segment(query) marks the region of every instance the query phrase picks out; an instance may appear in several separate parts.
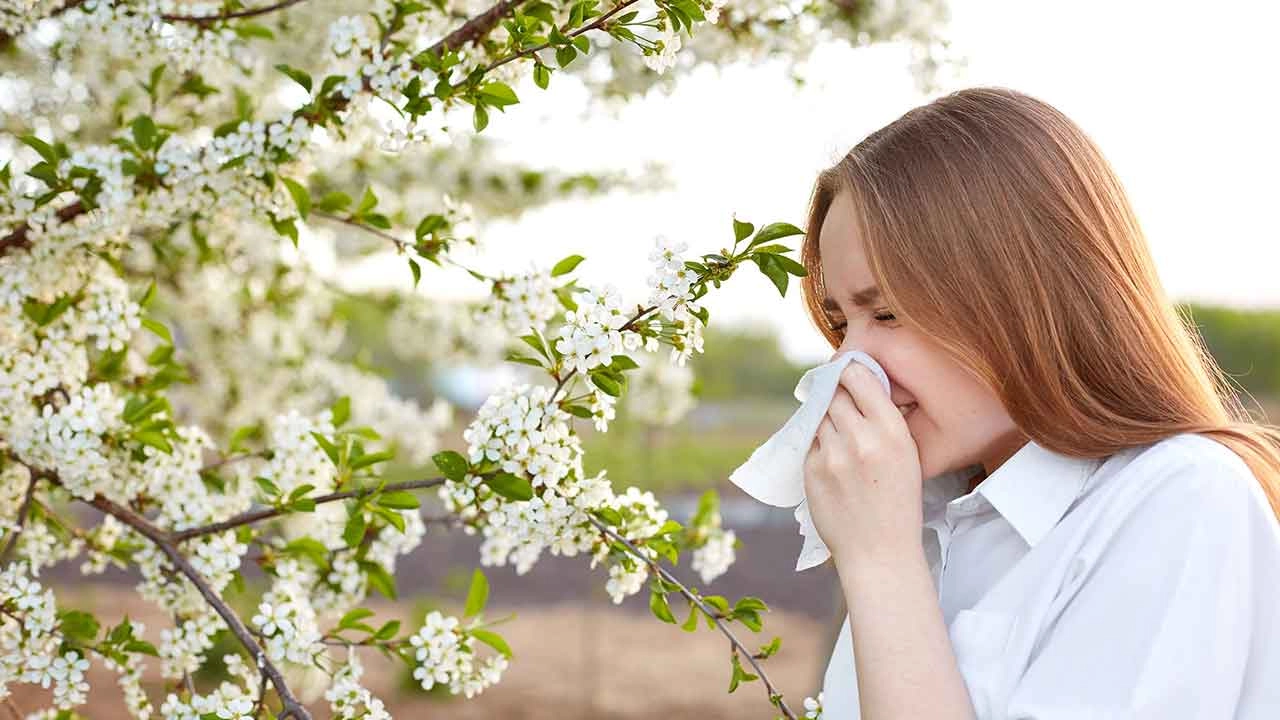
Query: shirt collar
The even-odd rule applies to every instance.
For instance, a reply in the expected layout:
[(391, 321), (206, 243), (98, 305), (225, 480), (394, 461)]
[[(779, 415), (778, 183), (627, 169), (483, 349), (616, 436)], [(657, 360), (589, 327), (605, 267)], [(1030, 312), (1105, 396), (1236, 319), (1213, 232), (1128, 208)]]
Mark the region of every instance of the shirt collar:
[(1030, 439), (990, 475), (983, 479), (971, 493), (964, 494), (970, 479), (982, 469), (976, 465), (939, 475), (926, 484), (925, 502), (927, 515), (935, 515), (946, 510), (941, 506), (961, 502), (970, 496), (981, 495), (1008, 521), (1030, 546), (1036, 546), (1062, 518), (1071, 504), (1079, 495), (1088, 480), (1101, 464), (1102, 460), (1064, 455), (1045, 448)]

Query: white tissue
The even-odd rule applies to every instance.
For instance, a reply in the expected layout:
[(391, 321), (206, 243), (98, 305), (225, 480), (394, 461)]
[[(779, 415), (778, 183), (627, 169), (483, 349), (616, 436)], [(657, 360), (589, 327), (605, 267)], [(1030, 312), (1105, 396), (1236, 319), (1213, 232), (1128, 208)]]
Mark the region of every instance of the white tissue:
[(803, 544), (795, 570), (801, 571), (821, 564), (830, 558), (830, 552), (818, 534), (812, 520), (804, 493), (803, 463), (820, 424), (834, 396), (841, 372), (851, 362), (858, 362), (871, 369), (889, 395), (890, 385), (887, 375), (875, 360), (864, 352), (854, 350), (839, 354), (834, 360), (809, 370), (802, 375), (792, 394), (802, 404), (785, 424), (730, 475), (729, 479), (758, 501), (780, 507), (795, 507), (795, 517), (800, 525), (799, 534), (803, 536)]

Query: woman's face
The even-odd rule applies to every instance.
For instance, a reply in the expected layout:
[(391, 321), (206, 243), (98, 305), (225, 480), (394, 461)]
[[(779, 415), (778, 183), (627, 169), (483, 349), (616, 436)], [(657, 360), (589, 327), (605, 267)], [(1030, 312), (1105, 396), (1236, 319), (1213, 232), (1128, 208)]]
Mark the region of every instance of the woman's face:
[(857, 349), (875, 358), (889, 377), (893, 404), (906, 407), (905, 421), (918, 447), (923, 479), (980, 462), (988, 475), (1026, 442), (993, 391), (956, 362), (927, 336), (898, 321), (873, 288), (874, 282), (861, 240), (855, 231), (852, 201), (846, 192), (836, 196), (820, 229), (819, 246), (823, 280), (827, 292), (826, 307), (833, 326), (844, 338), (834, 354)]

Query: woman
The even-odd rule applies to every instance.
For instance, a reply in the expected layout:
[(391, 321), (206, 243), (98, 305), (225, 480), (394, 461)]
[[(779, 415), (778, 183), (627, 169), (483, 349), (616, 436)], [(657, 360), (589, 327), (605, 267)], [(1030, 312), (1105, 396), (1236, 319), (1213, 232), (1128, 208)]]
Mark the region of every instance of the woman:
[(1114, 173), (1090, 139), (1057, 109), (1024, 94), (1001, 88), (971, 88), (941, 97), (871, 134), (816, 182), (804, 245), (804, 296), (811, 316), (837, 352), (858, 348), (876, 358), (892, 381), (889, 395), (859, 363), (849, 364), (805, 461), (805, 487), (814, 523), (832, 554), (849, 610), (827, 667), (822, 698), (826, 720), (906, 718), (1277, 718), (1280, 709), (1280, 428), (1253, 423), (1161, 286), (1141, 229)]

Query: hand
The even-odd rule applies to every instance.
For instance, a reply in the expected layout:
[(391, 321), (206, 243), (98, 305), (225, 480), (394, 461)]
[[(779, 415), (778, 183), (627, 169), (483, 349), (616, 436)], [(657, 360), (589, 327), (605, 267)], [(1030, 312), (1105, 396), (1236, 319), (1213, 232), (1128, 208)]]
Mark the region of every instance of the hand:
[(814, 525), (837, 563), (894, 560), (906, 553), (921, 553), (922, 499), (922, 474), (917, 446), (902, 415), (871, 371), (855, 361), (843, 370), (830, 405), (804, 461), (805, 493)]

